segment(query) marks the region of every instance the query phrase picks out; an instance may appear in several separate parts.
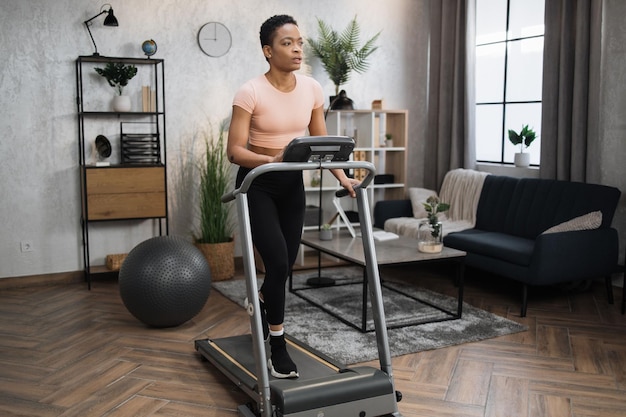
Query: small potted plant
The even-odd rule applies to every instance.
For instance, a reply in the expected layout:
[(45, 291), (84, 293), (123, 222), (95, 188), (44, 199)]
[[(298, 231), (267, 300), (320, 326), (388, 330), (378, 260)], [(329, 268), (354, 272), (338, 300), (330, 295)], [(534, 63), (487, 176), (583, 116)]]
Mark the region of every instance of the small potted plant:
[[(368, 58), (377, 48), (375, 43), (379, 36), (380, 31), (360, 47), (360, 28), (355, 16), (341, 34), (335, 31), (326, 23), (318, 18), (318, 39), (306, 38), (311, 48), (312, 54), (320, 59), (325, 70), (335, 86), (335, 96), (331, 97), (331, 109), (335, 108), (332, 104), (340, 95), (340, 86), (348, 82), (352, 71), (359, 73), (365, 72), (369, 68)], [(344, 100), (348, 98), (344, 93)]]
[(524, 152), (524, 148), (529, 147), (532, 142), (536, 139), (536, 133), (528, 125), (524, 125), (518, 135), (518, 133), (511, 129), (508, 130), (508, 135), (510, 142), (514, 145), (520, 145), (520, 152), (516, 153), (514, 157), (514, 162), (516, 167), (528, 167), (530, 164), (530, 154)]
[(128, 83), (137, 73), (137, 68), (133, 65), (126, 65), (122, 63), (108, 62), (104, 68), (95, 68), (95, 71), (106, 79), (109, 85), (115, 89), (116, 93), (113, 100), (113, 110), (119, 112), (127, 112), (131, 110), (130, 97), (123, 95), (124, 88)]
[(386, 133), (385, 136), (385, 141), (384, 143), (386, 147), (393, 147), (393, 138), (392, 134), (388, 133)]
[(319, 236), (320, 240), (326, 240), (324, 241), (332, 240), (333, 235), (332, 232), (331, 224), (327, 223), (326, 223), (321, 226), (321, 227)]
[(441, 252), (443, 248), (443, 244), (442, 240), (443, 236), (442, 224), (439, 220), (438, 214), (449, 210), (450, 206), (449, 204), (441, 202), (437, 196), (433, 195), (428, 198), (425, 203), (422, 203), (427, 213), (427, 219), (419, 223), (418, 230), (418, 250), (427, 253), (436, 253)]

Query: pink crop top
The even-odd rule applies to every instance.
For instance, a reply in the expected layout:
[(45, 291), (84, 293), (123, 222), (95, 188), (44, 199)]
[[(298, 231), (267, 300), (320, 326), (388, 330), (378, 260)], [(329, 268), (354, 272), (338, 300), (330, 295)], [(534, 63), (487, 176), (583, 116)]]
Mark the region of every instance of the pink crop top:
[(252, 114), (249, 136), (249, 143), (256, 146), (272, 149), (283, 149), (293, 138), (304, 135), (311, 119), (312, 110), (324, 104), (323, 92), (320, 84), (312, 78), (301, 74), (296, 74), (296, 88), (290, 92), (285, 93), (278, 90), (262, 75), (243, 84), (234, 97), (233, 104)]

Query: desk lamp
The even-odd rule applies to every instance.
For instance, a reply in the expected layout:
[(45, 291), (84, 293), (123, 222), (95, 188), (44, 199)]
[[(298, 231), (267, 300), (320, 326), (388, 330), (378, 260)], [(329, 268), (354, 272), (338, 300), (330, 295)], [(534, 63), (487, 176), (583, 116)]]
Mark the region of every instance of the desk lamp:
[[(99, 56), (99, 55), (95, 41), (90, 30), (91, 21), (100, 16), (107, 13), (106, 17), (103, 24), (105, 26), (111, 26), (118, 27), (118, 22), (115, 16), (114, 16), (112, 7), (110, 4), (106, 4), (101, 7), (101, 11), (96, 15), (85, 21), (84, 23), (87, 28), (89, 34), (95, 49), (93, 56)], [(105, 6), (109, 6), (109, 10), (102, 10)]]

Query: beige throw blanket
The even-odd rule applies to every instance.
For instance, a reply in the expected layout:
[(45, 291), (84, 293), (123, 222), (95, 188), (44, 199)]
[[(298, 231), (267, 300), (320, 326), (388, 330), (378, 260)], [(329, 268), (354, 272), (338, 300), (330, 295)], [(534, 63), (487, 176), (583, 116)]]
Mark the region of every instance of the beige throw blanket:
[(441, 201), (450, 204), (450, 208), (446, 213), (447, 218), (454, 221), (461, 220), (469, 221), (473, 226), (475, 222), (477, 207), (484, 180), (488, 173), (467, 169), (456, 169), (448, 172), (444, 178), (439, 196)]
[[(456, 169), (448, 172), (444, 178), (439, 195), (440, 201), (450, 204), (450, 209), (444, 214), (439, 216), (443, 226), (443, 235), (471, 228), (475, 225), (477, 207), (485, 177), (489, 173), (466, 169)], [(416, 218), (412, 217), (393, 218), (386, 221), (384, 227), (386, 231), (409, 237), (417, 238), (419, 224), (425, 217), (420, 216)]]

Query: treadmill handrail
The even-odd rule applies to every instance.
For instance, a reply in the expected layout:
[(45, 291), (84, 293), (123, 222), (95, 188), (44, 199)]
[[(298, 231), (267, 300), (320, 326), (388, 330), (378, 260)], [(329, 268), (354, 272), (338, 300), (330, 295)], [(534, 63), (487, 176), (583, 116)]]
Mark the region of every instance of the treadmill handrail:
[(294, 171), (303, 170), (326, 169), (364, 169), (368, 170), (368, 174), (362, 181), (359, 187), (366, 188), (374, 178), (376, 171), (374, 164), (368, 161), (347, 161), (343, 162), (323, 162), (319, 163), (307, 162), (277, 162), (264, 164), (252, 169), (244, 178), (241, 185), (232, 191), (222, 196), (221, 201), (224, 203), (234, 200), (238, 193), (247, 193), (250, 186), (257, 177), (269, 171)]

